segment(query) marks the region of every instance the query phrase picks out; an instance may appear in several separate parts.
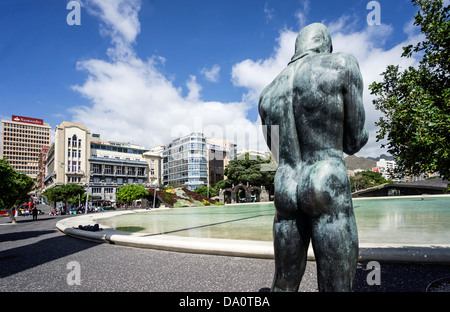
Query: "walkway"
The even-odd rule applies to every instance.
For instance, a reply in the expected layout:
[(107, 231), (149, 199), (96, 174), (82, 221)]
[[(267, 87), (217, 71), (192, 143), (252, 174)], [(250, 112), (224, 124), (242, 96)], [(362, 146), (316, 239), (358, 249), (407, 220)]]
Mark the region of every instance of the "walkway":
[[(75, 220), (75, 216), (39, 216), (37, 221), (32, 221), (30, 217), (18, 217), (18, 224), (10, 224), (8, 218), (0, 218), (0, 291), (43, 291), (58, 292), (103, 291), (114, 292), (118, 291), (203, 292), (207, 291), (222, 292), (255, 292), (270, 287), (273, 275), (274, 263), (272, 259), (262, 259), (242, 257), (209, 255), (167, 251), (97, 243), (68, 236), (56, 229), (57, 221)], [(426, 264), (394, 264), (381, 262), (381, 285), (367, 285), (368, 270), (364, 264), (358, 266), (354, 287), (354, 292), (389, 291), (425, 291), (428, 284), (437, 279), (450, 275), (450, 265)], [(301, 286), (300, 291), (316, 291), (316, 266), (314, 261), (309, 261)], [(67, 267), (71, 261), (79, 262), (81, 277), (80, 285), (69, 285), (66, 280), (70, 271)]]

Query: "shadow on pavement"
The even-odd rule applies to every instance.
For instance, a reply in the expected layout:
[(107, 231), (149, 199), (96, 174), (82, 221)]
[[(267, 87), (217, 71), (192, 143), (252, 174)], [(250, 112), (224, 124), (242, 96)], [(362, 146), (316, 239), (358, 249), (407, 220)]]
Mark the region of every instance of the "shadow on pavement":
[[(96, 243), (75, 239), (64, 235), (62, 236), (57, 236), (45, 239), (26, 245), (12, 248), (0, 251), (0, 279), (43, 264), (84, 250), (99, 245)], [(1, 240), (5, 239), (14, 240), (35, 237), (48, 233), (51, 233), (55, 231), (30, 231), (26, 232), (6, 234), (2, 234)]]

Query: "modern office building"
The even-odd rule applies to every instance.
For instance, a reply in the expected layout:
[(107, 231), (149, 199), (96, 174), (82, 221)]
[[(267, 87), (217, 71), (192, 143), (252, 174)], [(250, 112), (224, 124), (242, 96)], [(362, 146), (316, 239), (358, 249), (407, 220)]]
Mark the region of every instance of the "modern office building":
[(51, 146), (47, 153), (46, 160), (46, 176), (44, 182), (46, 188), (70, 183), (87, 184), (89, 177), (89, 166), (88, 162), (90, 153), (90, 131), (84, 125), (71, 122), (64, 121), (59, 125), (55, 127), (55, 142)]
[(203, 185), (207, 185), (208, 174), (207, 173), (207, 154), (206, 139), (202, 133), (191, 133), (189, 135), (175, 139), (169, 144), (164, 147), (163, 156), (163, 184), (166, 185), (181, 186), (191, 190)]
[(2, 120), (1, 151), (1, 158), (6, 157), (10, 165), (19, 172), (24, 173), (35, 180), (41, 171), (39, 164), (39, 156), (44, 146), (50, 146), (50, 138), (51, 128), (48, 123), (44, 123), (42, 119), (32, 118), (13, 115), (11, 121), (7, 120)]

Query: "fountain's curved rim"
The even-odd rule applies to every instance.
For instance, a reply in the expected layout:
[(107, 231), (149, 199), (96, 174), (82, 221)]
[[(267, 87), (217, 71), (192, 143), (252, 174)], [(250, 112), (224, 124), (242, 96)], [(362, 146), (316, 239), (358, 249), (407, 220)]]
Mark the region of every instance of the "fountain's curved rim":
[[(101, 225), (101, 219), (122, 215), (148, 211), (144, 209), (130, 210), (106, 212), (99, 214), (93, 214), (79, 215), (63, 219), (57, 222), (56, 226), (62, 233), (74, 237), (101, 243), (106, 243), (134, 247), (156, 249), (171, 251), (230, 256), (235, 256), (268, 259), (274, 259), (273, 243), (265, 241), (212, 238), (183, 237), (165, 234), (153, 235), (155, 234), (125, 232)], [(371, 261), (415, 263), (431, 263), (450, 264), (450, 245), (398, 244), (381, 244), (376, 242), (368, 244), (360, 244), (359, 251), (359, 262), (363, 263)], [(78, 225), (94, 225), (97, 222), (103, 230), (94, 232), (79, 229)], [(311, 246), (308, 252), (308, 260), (315, 261), (314, 253)]]

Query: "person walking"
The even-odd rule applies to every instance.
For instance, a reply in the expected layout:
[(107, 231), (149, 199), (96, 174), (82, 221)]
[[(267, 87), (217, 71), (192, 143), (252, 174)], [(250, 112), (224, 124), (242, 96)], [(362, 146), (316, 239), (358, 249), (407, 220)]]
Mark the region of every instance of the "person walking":
[(35, 205), (33, 205), (32, 211), (33, 221), (36, 220), (37, 220), (38, 211)]

